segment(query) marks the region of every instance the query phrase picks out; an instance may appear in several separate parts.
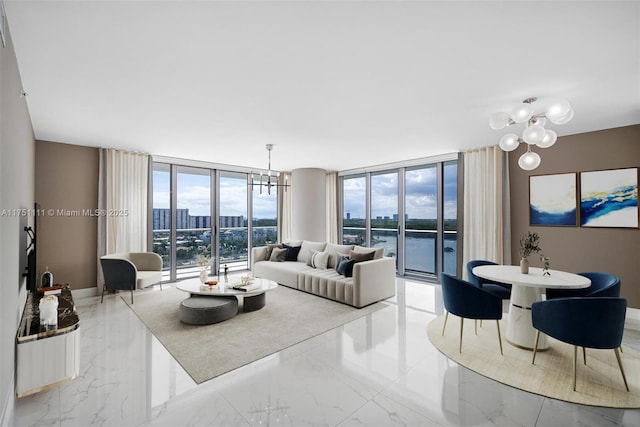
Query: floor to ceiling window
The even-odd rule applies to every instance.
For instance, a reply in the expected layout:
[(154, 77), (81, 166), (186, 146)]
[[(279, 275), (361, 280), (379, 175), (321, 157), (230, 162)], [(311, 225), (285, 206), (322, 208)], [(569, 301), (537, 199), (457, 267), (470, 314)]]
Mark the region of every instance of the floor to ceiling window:
[(170, 280), (170, 272), (172, 260), (171, 239), (171, 202), (170, 198), (171, 194), (171, 165), (162, 163), (154, 163), (152, 175), (153, 187), (152, 202), (153, 206), (152, 219), (152, 251), (161, 255), (163, 262), (163, 281)]
[(342, 181), (342, 209), (343, 213), (342, 220), (342, 240), (344, 244), (353, 244), (361, 246), (367, 246), (366, 221), (366, 177), (363, 175), (345, 177)]
[[(199, 263), (206, 260), (211, 265), (211, 274), (215, 274), (226, 265), (231, 270), (248, 269), (250, 248), (277, 240), (278, 197), (276, 189), (272, 189), (271, 194), (257, 190), (249, 194), (247, 173), (215, 169), (154, 162), (152, 178), (152, 221), (150, 222), (153, 250), (163, 257), (163, 280), (172, 281), (199, 275)], [(210, 219), (217, 218), (217, 222)]]
[(398, 172), (384, 172), (382, 173), (371, 174), (370, 178), (371, 182), (370, 189), (371, 198), (370, 207), (370, 221), (371, 225), (370, 242), (370, 247), (384, 247), (384, 252), (387, 257), (398, 257), (398, 226), (399, 222), (398, 205)]
[(259, 188), (252, 191), (252, 216), (251, 220), (252, 230), (252, 247), (263, 246), (269, 243), (275, 243), (277, 240), (277, 204), (278, 196), (276, 187), (270, 189), (270, 194), (266, 191), (259, 191)]
[(457, 255), (458, 251), (457, 242), (457, 215), (458, 177), (458, 165), (455, 160), (450, 162), (445, 162), (443, 166), (443, 214), (444, 222), (443, 226), (444, 230), (443, 265), (443, 271), (450, 274), (456, 274), (457, 266)]
[(211, 218), (211, 171), (207, 169), (179, 166), (176, 169), (176, 190), (175, 233), (175, 245), (176, 275), (178, 279), (195, 275), (199, 272), (199, 262), (211, 258), (211, 243), (212, 239)]
[(437, 169), (435, 165), (409, 168), (405, 172), (405, 270), (408, 272), (436, 274), (437, 222), (438, 203), (437, 182)]
[(222, 269), (226, 264), (230, 269), (248, 269), (248, 226), (248, 201), (247, 174), (234, 172), (220, 171), (219, 188), (219, 263)]
[(353, 243), (375, 247), (384, 247), (385, 256), (395, 257), (398, 273), (431, 277), (437, 277), (442, 271), (457, 274), (457, 196), (457, 159), (419, 165), (401, 166), (395, 169), (341, 176), (342, 230), (342, 240), (344, 244)]

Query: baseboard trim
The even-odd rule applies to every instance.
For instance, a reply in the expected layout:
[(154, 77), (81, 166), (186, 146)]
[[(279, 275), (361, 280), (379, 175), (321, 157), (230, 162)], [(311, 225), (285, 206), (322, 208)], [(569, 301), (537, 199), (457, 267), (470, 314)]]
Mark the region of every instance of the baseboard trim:
[(97, 287), (90, 287), (92, 288), (73, 289), (71, 290), (74, 300), (82, 298), (97, 296), (98, 295), (98, 291)]

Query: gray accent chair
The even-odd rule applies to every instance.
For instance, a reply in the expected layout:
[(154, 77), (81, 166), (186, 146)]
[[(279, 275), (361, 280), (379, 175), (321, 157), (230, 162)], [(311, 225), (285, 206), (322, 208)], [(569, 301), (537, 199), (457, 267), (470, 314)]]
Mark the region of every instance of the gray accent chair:
[(104, 281), (101, 303), (103, 302), (105, 292), (113, 290), (129, 290), (131, 293), (131, 302), (133, 305), (133, 290), (140, 289), (159, 283), (162, 291), (162, 258), (158, 254), (151, 252), (129, 252), (106, 255), (100, 258)]

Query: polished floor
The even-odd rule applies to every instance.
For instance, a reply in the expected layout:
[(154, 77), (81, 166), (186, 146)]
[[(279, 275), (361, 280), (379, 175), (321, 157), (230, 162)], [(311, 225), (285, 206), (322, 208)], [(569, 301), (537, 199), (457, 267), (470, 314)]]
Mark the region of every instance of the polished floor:
[[(640, 426), (640, 410), (619, 410), (570, 404), (521, 391), (486, 378), (455, 364), (440, 353), (429, 342), (426, 332), (428, 322), (443, 312), (439, 285), (398, 279), (396, 296), (386, 308), (199, 385), (194, 382), (117, 295), (108, 295), (102, 305), (97, 297), (76, 300), (81, 322), (81, 371), (78, 379), (56, 388), (17, 400), (13, 423), (18, 426), (279, 426)], [(624, 345), (640, 350), (640, 333), (635, 329), (626, 329)]]

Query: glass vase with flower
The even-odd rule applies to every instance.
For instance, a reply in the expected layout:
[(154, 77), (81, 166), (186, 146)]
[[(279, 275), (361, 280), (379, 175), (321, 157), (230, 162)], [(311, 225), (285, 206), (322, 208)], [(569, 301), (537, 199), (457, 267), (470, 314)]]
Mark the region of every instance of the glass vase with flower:
[(541, 262), (543, 262), (543, 275), (546, 276), (550, 275), (549, 271), (550, 261), (549, 257), (545, 256), (542, 252), (540, 245), (540, 235), (536, 232), (527, 231), (520, 239), (520, 247), (519, 254), (521, 258), (520, 263), (520, 270), (522, 274), (528, 274), (529, 270), (529, 266), (528, 257), (533, 254), (539, 254)]
[(209, 273), (209, 270), (211, 262), (209, 258), (207, 257), (200, 257), (198, 260), (198, 264), (200, 268), (200, 281), (203, 285), (208, 279)]

